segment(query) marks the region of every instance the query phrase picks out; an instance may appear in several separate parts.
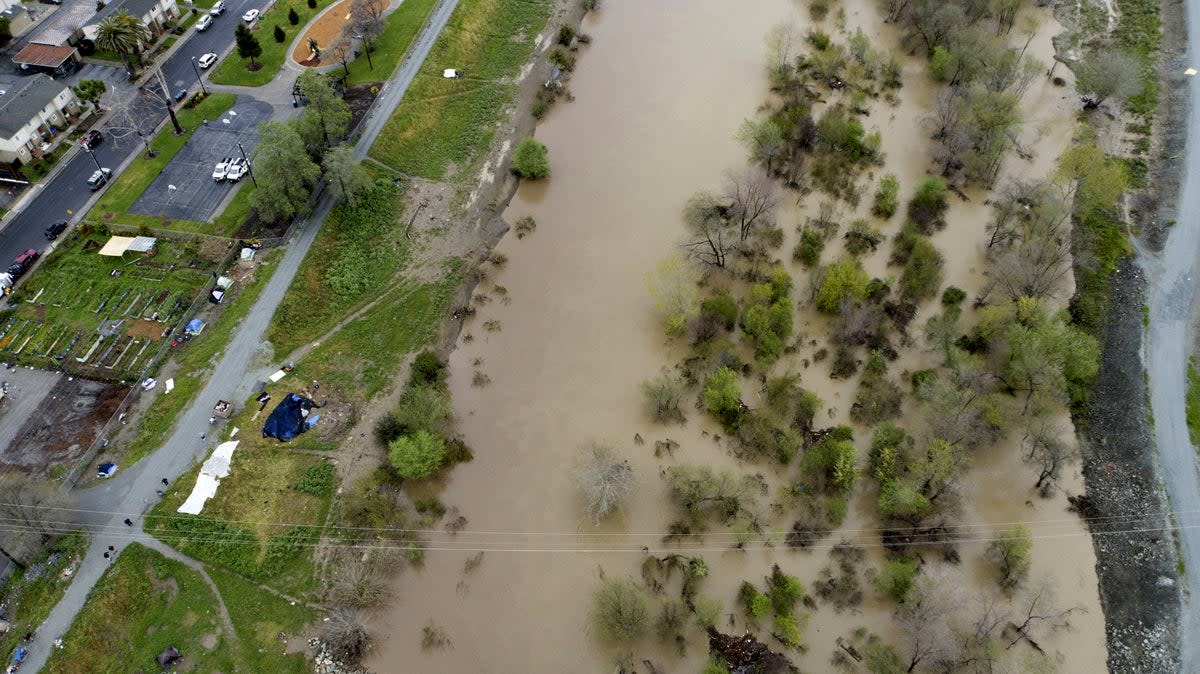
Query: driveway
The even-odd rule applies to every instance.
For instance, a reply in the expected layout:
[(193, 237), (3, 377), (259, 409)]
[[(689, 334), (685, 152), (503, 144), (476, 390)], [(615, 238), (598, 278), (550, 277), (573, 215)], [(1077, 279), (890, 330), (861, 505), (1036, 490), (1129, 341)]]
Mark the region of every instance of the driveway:
[(227, 192), (234, 188), (234, 184), (227, 181), (215, 182), (211, 176), (215, 165), (224, 158), (241, 156), (238, 147), (239, 141), (249, 158), (257, 141), (257, 125), (272, 117), (272, 105), (242, 96), (238, 102), (222, 118), (212, 120), (205, 126), (198, 127), (191, 138), (146, 190), (130, 209), (134, 213), (203, 222), (213, 216), (223, 202)]

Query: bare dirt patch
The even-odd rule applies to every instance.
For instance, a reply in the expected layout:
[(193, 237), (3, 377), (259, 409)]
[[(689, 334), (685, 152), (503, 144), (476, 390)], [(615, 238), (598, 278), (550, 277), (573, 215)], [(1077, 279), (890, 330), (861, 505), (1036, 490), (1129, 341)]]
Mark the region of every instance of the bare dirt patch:
[[(84, 454), (126, 393), (128, 388), (117, 384), (75, 378), (64, 378), (59, 381), (36, 409), (24, 421), (11, 443), (0, 449), (0, 469), (18, 469), (27, 473), (47, 475), (58, 465), (72, 465)], [(22, 420), (6, 420), (6, 424)]]
[(320, 50), (325, 51), (335, 39), (350, 17), (349, 12), (350, 0), (342, 0), (326, 10), (312, 23), (307, 28), (293, 50), (291, 57), (295, 62), (305, 66), (321, 65), (320, 59), (310, 59), (309, 40), (315, 39)]
[(134, 337), (145, 338), (156, 341), (162, 338), (163, 329), (160, 323), (143, 319), (135, 322), (127, 329), (127, 334)]

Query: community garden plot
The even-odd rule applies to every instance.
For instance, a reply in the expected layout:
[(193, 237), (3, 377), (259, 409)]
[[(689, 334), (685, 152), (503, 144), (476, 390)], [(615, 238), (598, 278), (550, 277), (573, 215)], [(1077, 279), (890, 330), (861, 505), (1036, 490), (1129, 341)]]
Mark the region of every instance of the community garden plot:
[(203, 250), (195, 244), (159, 238), (150, 253), (129, 252), (120, 257), (101, 256), (97, 252), (109, 235), (83, 234), (55, 253), (24, 285), (14, 311), (0, 321), (0, 357), (44, 368), (63, 368), (86, 376), (108, 379), (122, 379), (140, 372), (158, 350), (158, 345), (184, 318), (185, 313), (211, 278), (211, 274), (224, 249)]

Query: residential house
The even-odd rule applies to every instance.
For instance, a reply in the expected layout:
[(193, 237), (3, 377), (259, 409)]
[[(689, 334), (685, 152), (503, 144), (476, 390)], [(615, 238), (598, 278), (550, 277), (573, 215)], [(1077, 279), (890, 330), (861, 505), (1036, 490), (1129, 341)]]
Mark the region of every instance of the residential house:
[(101, 9), (82, 26), (83, 35), (89, 40), (95, 41), (98, 26), (104, 19), (123, 10), (132, 15), (140, 18), (156, 37), (166, 30), (166, 23), (179, 17), (180, 13), (175, 0), (112, 0)]
[(81, 103), (70, 87), (45, 75), (39, 74), (26, 77), (14, 77), (0, 76), (0, 162), (16, 166), (22, 165), (41, 155), (44, 144), (66, 128), (70, 122), (82, 109)]
[(34, 42), (30, 43), (13, 57), (13, 61), (22, 73), (40, 73), (54, 77), (60, 77), (74, 71), (79, 63), (79, 57), (75, 47), (68, 45), (58, 46)]

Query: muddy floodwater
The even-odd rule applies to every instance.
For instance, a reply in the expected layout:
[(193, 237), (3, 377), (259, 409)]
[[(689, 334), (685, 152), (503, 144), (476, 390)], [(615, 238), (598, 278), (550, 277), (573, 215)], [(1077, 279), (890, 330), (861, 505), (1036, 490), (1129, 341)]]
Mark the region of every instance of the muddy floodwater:
[[(558, 105), (537, 128), (537, 136), (550, 148), (552, 179), (523, 186), (504, 216), (510, 223), (530, 214), (538, 229), (521, 240), (509, 234), (497, 248), (509, 261), (477, 290), (491, 298), (468, 323), (450, 362), (450, 381), (461, 430), (476, 459), (452, 469), (439, 495), (469, 520), (463, 533), (431, 532), (424, 567), (397, 576), (393, 606), (372, 620), (381, 642), (368, 666), (377, 672), (611, 672), (616, 649), (588, 632), (588, 597), (599, 575), (638, 577), (644, 547), (663, 555), (662, 535), (674, 518), (659, 472), (683, 462), (780, 477), (774, 466), (739, 464), (714, 434), (720, 431), (689, 405), (686, 426), (655, 426), (644, 415), (638, 385), (684, 355), (683, 346), (666, 341), (647, 292), (646, 273), (680, 246), (682, 204), (696, 189), (716, 189), (725, 171), (744, 167), (746, 154), (733, 135), (766, 98), (764, 37), (779, 22), (793, 22), (803, 33), (811, 25), (805, 5), (788, 0), (714, 0), (666, 1), (607, 0), (582, 26), (591, 37), (569, 86), (576, 100)], [(1105, 642), (1090, 540), (1078, 517), (1066, 510), (1065, 494), (1042, 500), (1030, 489), (1037, 477), (1021, 462), (1015, 437), (977, 455), (968, 473), (959, 523), (972, 533), (959, 548), (963, 563), (953, 567), (934, 560), (962, 590), (964, 610), (994, 584), (981, 559), (989, 535), (1016, 522), (1027, 522), (1035, 538), (1032, 579), (1053, 582), (1057, 604), (1084, 609), (1071, 617), (1071, 628), (1041, 642), (1067, 672), (1093, 673), (1105, 669)], [(749, 551), (732, 551), (730, 536), (717, 532), (678, 549), (703, 556), (712, 571), (700, 591), (725, 603), (717, 627), (739, 633), (744, 629), (734, 596), (743, 579), (760, 584), (775, 562), (810, 586), (829, 561), (829, 547), (846, 538), (866, 548), (870, 566), (882, 559), (871, 488), (859, 486), (842, 527), (807, 552), (752, 544)], [(886, 169), (899, 175), (905, 201), (928, 166), (928, 144), (919, 119), (934, 95), (919, 61), (906, 60), (899, 107), (878, 100), (864, 124), (883, 133)], [(640, 485), (624, 513), (598, 528), (585, 518), (570, 475), (578, 447), (592, 441), (609, 441), (633, 463)], [(1046, 174), (1071, 136), (1070, 92), (1039, 78), (1026, 95), (1022, 142), (1036, 150), (1033, 160), (1011, 159), (1005, 172), (1030, 178)], [(841, 613), (820, 601), (805, 630), (806, 655), (788, 654), (805, 671), (827, 671), (836, 640), (862, 625), (900, 646), (889, 606), (864, 584), (864, 604)], [(933, 238), (946, 257), (945, 282), (975, 295), (983, 282), (980, 248), (988, 213), (983, 194), (968, 193), (969, 202), (953, 202), (947, 229)], [(803, 371), (804, 383), (830, 405), (818, 425), (846, 424), (856, 382), (829, 380), (827, 361)], [(682, 660), (647, 636), (634, 647), (635, 660), (652, 659), (665, 671), (698, 671), (707, 654), (700, 630), (690, 627), (687, 654)], [(848, 30), (860, 26), (884, 46), (897, 41), (870, 3), (844, 2)], [(813, 197), (797, 207), (789, 194), (778, 218), (789, 239), (779, 254), (785, 258)], [(1051, 35), (1061, 27), (1040, 13), (1041, 29), (1029, 48), (1048, 64)], [(802, 307), (796, 330), (824, 344), (826, 325)], [(422, 629), (433, 623), (453, 642), (447, 648), (422, 650)], [(905, 351), (893, 372), (935, 363), (919, 346)], [(887, 243), (863, 262), (872, 275), (886, 275)], [(673, 457), (654, 458), (654, 441), (669, 438), (680, 444)], [(799, 298), (807, 297), (808, 274), (789, 261)], [(1076, 466), (1063, 479), (1067, 493), (1083, 490)], [(870, 431), (860, 428), (855, 436), (863, 456)], [(491, 380), (485, 385), (472, 385), (477, 372)], [(889, 236), (900, 226), (899, 217), (884, 228)], [(914, 327), (935, 310), (925, 306)]]

